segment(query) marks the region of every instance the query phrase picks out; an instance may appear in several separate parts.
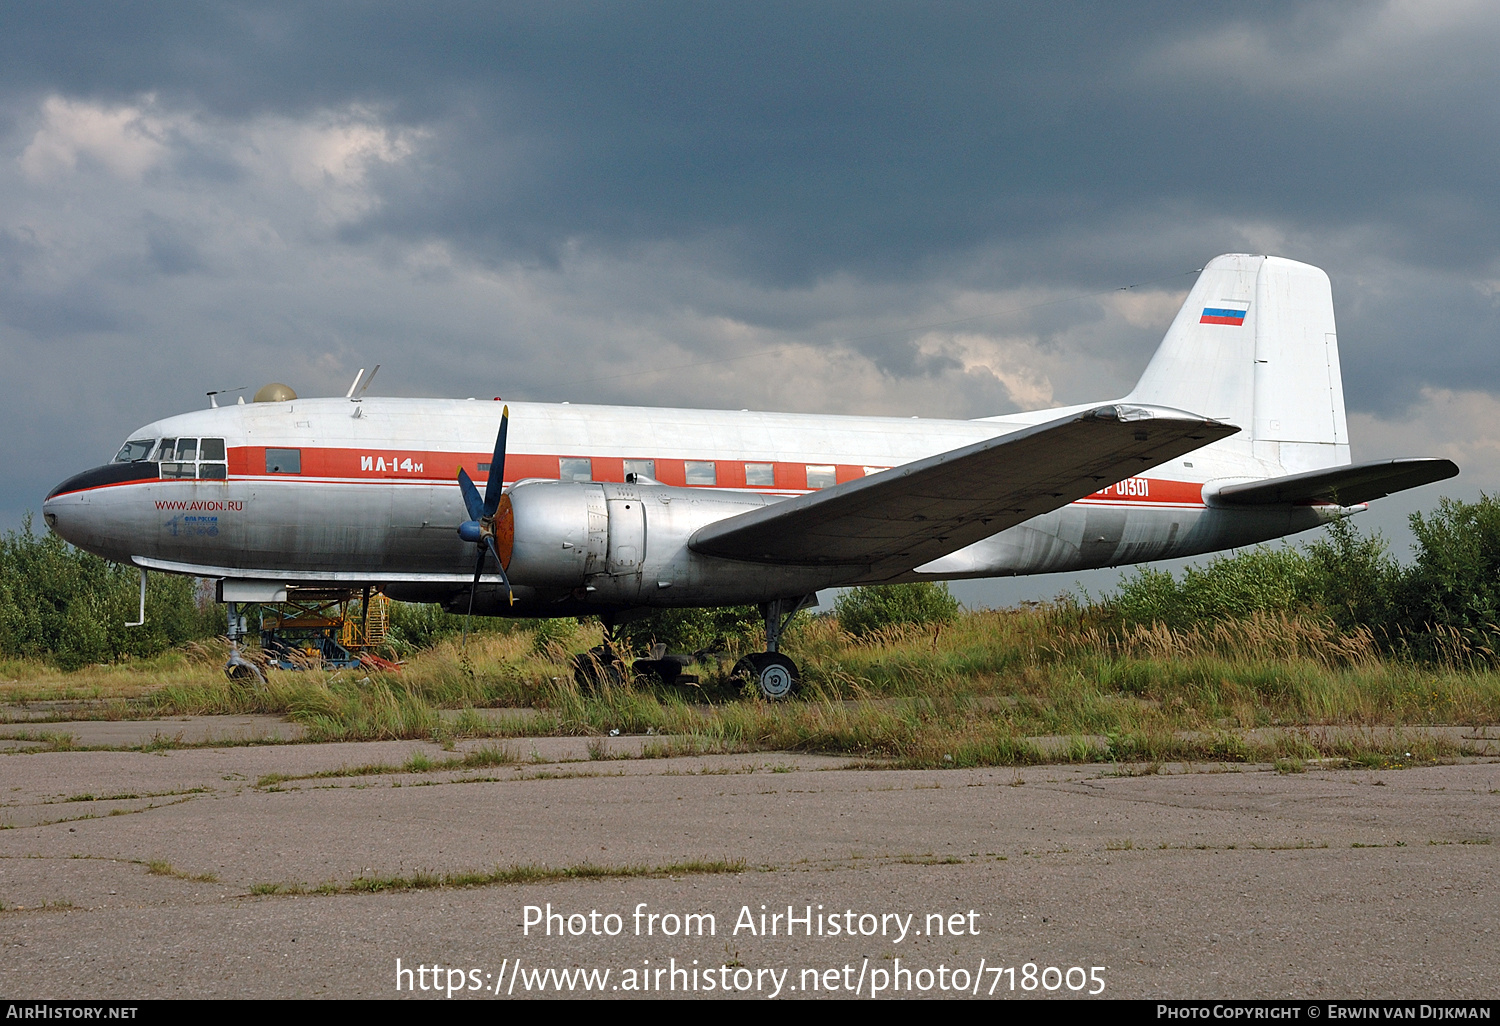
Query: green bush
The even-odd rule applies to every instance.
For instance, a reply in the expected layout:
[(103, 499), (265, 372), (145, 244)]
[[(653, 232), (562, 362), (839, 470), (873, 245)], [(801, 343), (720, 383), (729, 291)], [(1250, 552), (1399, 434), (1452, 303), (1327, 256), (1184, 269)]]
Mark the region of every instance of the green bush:
[(841, 627), (852, 635), (861, 636), (889, 626), (911, 624), (922, 625), (952, 623), (958, 615), (959, 603), (945, 584), (926, 582), (854, 588), (839, 598), (835, 605), (835, 613)]
[(35, 535), (29, 515), (19, 531), (8, 531), (0, 541), (0, 654), (46, 659), (67, 670), (93, 663), (117, 661), (124, 656), (146, 657), (186, 641), (217, 636), (225, 630), (221, 607), (198, 601), (198, 580), (187, 577), (153, 573), (148, 579), (147, 621), (144, 627), (126, 628), (138, 613), (139, 571), (74, 548), (52, 533)]
[[(388, 614), (387, 642), (394, 651), (403, 655), (431, 647), (448, 637), (459, 637), (465, 629), (466, 614), (462, 613), (448, 613), (441, 604), (391, 601)], [(470, 634), (491, 633), (507, 633), (520, 629), (528, 629), (538, 621), (528, 619), (518, 619), (475, 615), (467, 628)]]
[(579, 624), (576, 618), (569, 617), (538, 620), (533, 629), (533, 651), (537, 653), (545, 653), (554, 645), (566, 646), (578, 634)]
[(1326, 537), (1305, 547), (1312, 593), (1316, 595), (1321, 607), (1341, 629), (1348, 630), (1360, 626), (1386, 631), (1393, 621), (1402, 574), (1399, 564), (1388, 554), (1386, 542), (1380, 535), (1362, 536), (1347, 517), (1328, 524)]
[(1187, 567), (1180, 581), (1168, 572), (1142, 566), (1123, 578), (1119, 592), (1094, 605), (1096, 610), (1127, 625), (1160, 623), (1173, 628), (1189, 628), (1208, 622), (1262, 612), (1305, 613), (1329, 617), (1342, 631), (1367, 627), (1388, 650), (1402, 650), (1419, 659), (1444, 661), (1456, 657), (1494, 663), (1500, 650), (1500, 500), (1484, 495), (1474, 504), (1444, 497), (1430, 514), (1414, 513), (1409, 520), (1417, 540), (1414, 562), (1405, 568), (1396, 563), (1380, 535), (1363, 536), (1348, 519), (1330, 523), (1324, 538), (1299, 548), (1258, 548), (1212, 559), (1205, 567)]
[(655, 643), (665, 644), (670, 653), (689, 653), (703, 651), (720, 651), (748, 640), (764, 628), (764, 620), (756, 606), (734, 606), (730, 607), (662, 609), (654, 612), (645, 618), (618, 625), (614, 636), (637, 653), (648, 653)]
[(1131, 576), (1123, 578), (1119, 594), (1107, 601), (1127, 624), (1160, 623), (1175, 629), (1189, 628), (1205, 622), (1268, 612), (1287, 612), (1320, 601), (1318, 583), (1309, 558), (1295, 549), (1259, 547), (1212, 559), (1205, 567), (1187, 567), (1179, 584), (1169, 572), (1146, 567), (1137, 568)]
[(1429, 516), (1414, 512), (1409, 521), (1418, 541), (1416, 560), (1403, 574), (1396, 588), (1396, 626), (1421, 646), (1441, 627), (1458, 633), (1474, 645), (1497, 649), (1496, 636), (1500, 634), (1500, 500), (1482, 494), (1478, 502), (1470, 503), (1444, 498)]

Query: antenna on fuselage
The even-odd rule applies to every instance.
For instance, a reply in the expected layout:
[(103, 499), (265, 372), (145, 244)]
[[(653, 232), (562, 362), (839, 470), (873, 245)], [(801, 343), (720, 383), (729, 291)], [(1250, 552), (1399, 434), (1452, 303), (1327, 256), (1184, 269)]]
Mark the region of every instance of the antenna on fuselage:
[[(368, 378), (364, 376), (365, 369), (361, 368), (346, 394), (346, 398), (353, 402), (360, 402), (365, 392), (369, 387), (381, 366), (377, 364), (370, 372)], [(363, 387), (360, 386), (361, 378), (364, 378)]]
[[(218, 408), (217, 395), (222, 394), (231, 394), (246, 390), (248, 386), (238, 386), (240, 387), (229, 389), (223, 389), (208, 391), (206, 394), (210, 401), (210, 408)], [(244, 399), (241, 397), (241, 403)]]

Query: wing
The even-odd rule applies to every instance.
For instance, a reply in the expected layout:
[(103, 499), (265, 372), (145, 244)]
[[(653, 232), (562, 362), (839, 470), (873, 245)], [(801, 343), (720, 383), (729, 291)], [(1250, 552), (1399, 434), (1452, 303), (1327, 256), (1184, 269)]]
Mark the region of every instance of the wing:
[(1456, 476), (1460, 469), (1450, 460), (1434, 458), (1409, 458), (1373, 462), (1308, 472), (1273, 479), (1226, 486), (1213, 495), (1218, 503), (1233, 505), (1288, 505), (1333, 503), (1344, 506), (1358, 505), (1396, 492)]
[(688, 544), (695, 552), (750, 562), (813, 566), (861, 566), (899, 574), (1238, 431), (1236, 427), (1175, 410), (1128, 405), (1108, 405), (1014, 432), (716, 522), (697, 531)]

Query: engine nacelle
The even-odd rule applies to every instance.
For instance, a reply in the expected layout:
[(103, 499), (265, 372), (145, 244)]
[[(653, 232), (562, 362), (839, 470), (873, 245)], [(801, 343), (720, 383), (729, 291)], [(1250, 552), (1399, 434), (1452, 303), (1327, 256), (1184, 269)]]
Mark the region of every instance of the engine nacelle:
[(746, 491), (716, 491), (649, 484), (535, 481), (515, 485), (507, 495), (513, 533), (506, 570), (512, 582), (548, 593), (570, 592), (578, 601), (634, 605), (733, 604), (804, 593), (828, 585), (826, 570), (752, 566), (692, 553), (686, 543), (704, 525), (779, 501), (781, 497)]
[(603, 566), (608, 554), (608, 513), (602, 485), (586, 483), (536, 482), (514, 486), (507, 495), (514, 532), (506, 570), (514, 583), (549, 589), (571, 589), (583, 586), (584, 580)]

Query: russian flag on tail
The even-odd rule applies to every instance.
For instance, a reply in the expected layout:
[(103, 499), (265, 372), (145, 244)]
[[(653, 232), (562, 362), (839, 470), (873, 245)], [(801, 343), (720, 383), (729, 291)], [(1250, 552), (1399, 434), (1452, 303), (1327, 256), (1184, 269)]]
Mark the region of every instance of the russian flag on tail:
[(1213, 324), (1237, 326), (1242, 326), (1247, 313), (1246, 309), (1220, 308), (1207, 307), (1203, 311), (1200, 320), (1200, 324)]

